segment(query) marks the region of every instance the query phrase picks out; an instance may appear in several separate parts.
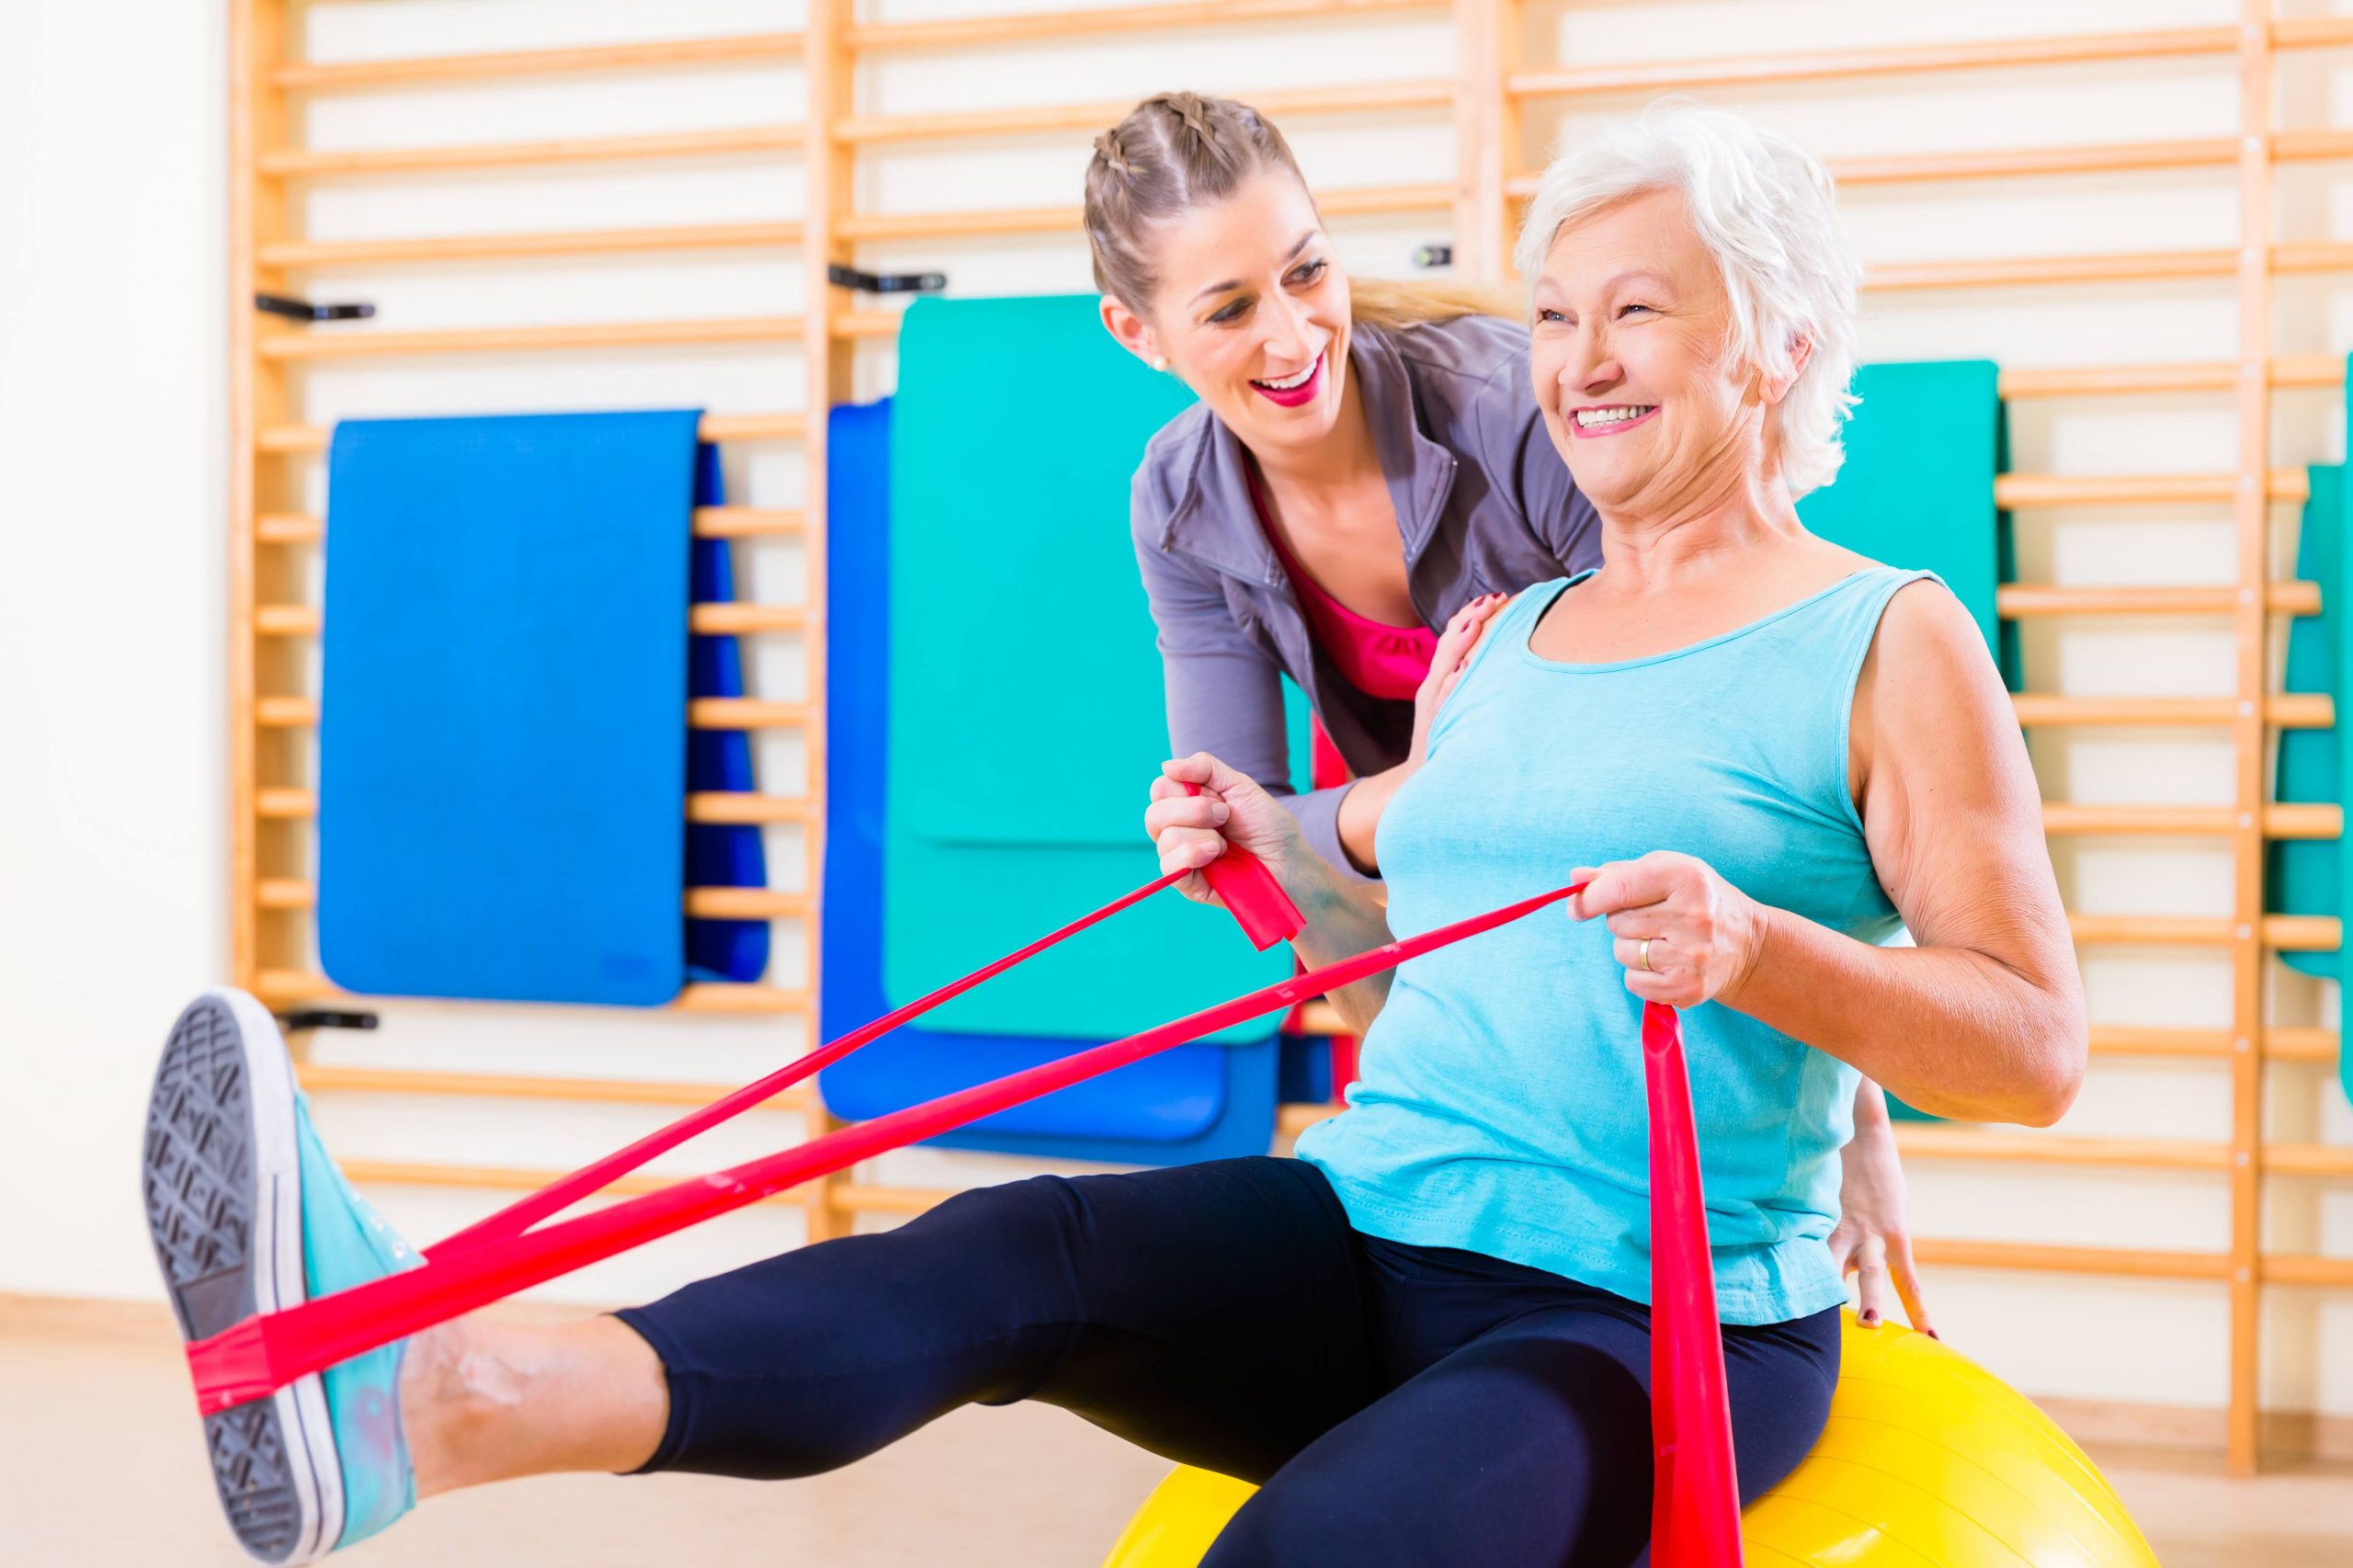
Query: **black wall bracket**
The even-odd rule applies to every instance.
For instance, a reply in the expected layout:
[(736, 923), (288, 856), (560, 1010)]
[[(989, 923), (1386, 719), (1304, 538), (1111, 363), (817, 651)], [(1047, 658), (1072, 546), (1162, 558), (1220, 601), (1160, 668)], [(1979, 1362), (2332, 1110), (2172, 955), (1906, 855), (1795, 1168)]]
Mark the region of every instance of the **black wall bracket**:
[(835, 286), (870, 293), (933, 293), (944, 290), (949, 283), (945, 273), (876, 274), (840, 265), (828, 265), (828, 280)]
[(325, 1010), (304, 1010), (279, 1015), (281, 1028), (290, 1034), (319, 1028), (373, 1030), (380, 1027), (380, 1015), (370, 1012)]
[(264, 312), (306, 322), (365, 319), (374, 316), (376, 308), (372, 303), (361, 302), (316, 304), (300, 299), (258, 292), (255, 297), (256, 307)]

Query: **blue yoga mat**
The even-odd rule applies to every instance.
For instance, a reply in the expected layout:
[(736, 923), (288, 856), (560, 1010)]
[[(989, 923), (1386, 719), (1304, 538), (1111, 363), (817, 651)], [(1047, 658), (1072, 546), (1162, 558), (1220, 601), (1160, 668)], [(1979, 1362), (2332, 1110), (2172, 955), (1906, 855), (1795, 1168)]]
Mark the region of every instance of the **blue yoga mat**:
[[(836, 1038), (886, 1012), (881, 965), (883, 828), (890, 700), (888, 458), (892, 403), (835, 408), (829, 421), (827, 807), (819, 1027), (823, 1038)], [(934, 1140), (947, 1146), (1135, 1164), (1166, 1164), (1265, 1153), (1272, 1139), (1278, 1063), (1275, 1040), (1244, 1046), (1185, 1045)], [(1061, 1057), (1101, 1040), (936, 1031), (910, 1026), (876, 1041), (820, 1074), (820, 1093), (835, 1116), (859, 1120)], [(934, 919), (955, 920), (973, 901), (966, 890), (943, 889), (931, 905)]]
[(687, 971), (682, 907), (691, 506), (695, 494), (697, 412), (342, 422), (331, 441), (319, 778), (318, 925), (321, 963), (335, 983), (366, 994), (652, 1006), (674, 998)]
[[(687, 961), (690, 979), (751, 983), (765, 974), (770, 954), (771, 928), (767, 921), (694, 919), (686, 922)], [(765, 842), (757, 825), (689, 823), (687, 827), (687, 886), (766, 886)], [(745, 731), (688, 730), (688, 786), (695, 792), (756, 792), (751, 735)], [(741, 652), (736, 637), (695, 635), (688, 642), (689, 690), (692, 697), (735, 698), (745, 694)], [(726, 539), (694, 539), (690, 562), (691, 598), (696, 603), (727, 603), (735, 599), (732, 547)], [(718, 506), (725, 500), (717, 447), (704, 444), (698, 452), (695, 506)]]

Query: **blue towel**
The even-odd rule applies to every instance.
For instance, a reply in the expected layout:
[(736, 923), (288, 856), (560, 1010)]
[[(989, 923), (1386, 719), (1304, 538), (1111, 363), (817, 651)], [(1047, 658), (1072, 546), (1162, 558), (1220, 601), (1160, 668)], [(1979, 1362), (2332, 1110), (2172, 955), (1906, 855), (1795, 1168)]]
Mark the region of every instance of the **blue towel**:
[(654, 1006), (674, 998), (686, 973), (683, 913), (690, 518), (696, 480), (698, 413), (689, 410), (647, 414), (342, 422), (331, 441), (319, 777), (318, 924), (321, 963), (335, 983), (365, 994)]

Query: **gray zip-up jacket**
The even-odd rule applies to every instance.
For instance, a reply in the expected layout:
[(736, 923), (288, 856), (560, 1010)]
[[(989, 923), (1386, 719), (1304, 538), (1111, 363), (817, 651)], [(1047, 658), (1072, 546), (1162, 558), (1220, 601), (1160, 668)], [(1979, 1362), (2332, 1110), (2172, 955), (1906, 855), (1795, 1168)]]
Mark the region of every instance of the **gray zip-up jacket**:
[[(1312, 846), (1345, 873), (1352, 870), (1337, 839), (1336, 811), (1346, 786), (1292, 796), (1279, 676), (1287, 672), (1303, 688), (1349, 768), (1359, 777), (1403, 762), (1411, 745), (1412, 703), (1372, 699), (1348, 684), (1314, 645), (1297, 597), (1251, 506), (1240, 441), (1199, 403), (1156, 433), (1131, 483), (1131, 526), (1142, 579), (1158, 631), (1173, 755), (1207, 750), (1288, 799)], [(1508, 592), (1599, 564), (1598, 521), (1553, 447), (1532, 398), (1526, 329), (1497, 318), (1473, 316), (1389, 332), (1358, 323), (1348, 358), (1399, 522), (1413, 606), (1435, 631), (1467, 602), (1491, 591)]]

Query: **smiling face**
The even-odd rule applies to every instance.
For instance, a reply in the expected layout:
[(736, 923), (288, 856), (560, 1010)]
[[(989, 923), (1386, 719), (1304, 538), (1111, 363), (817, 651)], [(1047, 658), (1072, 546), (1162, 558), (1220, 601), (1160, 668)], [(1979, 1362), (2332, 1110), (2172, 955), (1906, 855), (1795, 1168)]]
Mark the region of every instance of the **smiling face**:
[(1761, 386), (1751, 368), (1730, 362), (1734, 324), (1721, 273), (1689, 222), (1680, 192), (1654, 189), (1616, 203), (1562, 228), (1533, 286), (1532, 381), (1549, 432), (1581, 491), (1605, 510), (1629, 516), (1663, 516), (1758, 473), (1767, 460), (1768, 407), (1786, 386)]
[(1323, 439), (1339, 418), (1347, 385), (1350, 320), (1349, 290), (1306, 191), (1286, 172), (1265, 172), (1243, 181), (1230, 197), (1194, 208), (1154, 235), (1158, 286), (1148, 321), (1108, 295), (1103, 302), (1104, 322), (1120, 342), (1149, 363), (1163, 358), (1245, 446), (1257, 452), (1305, 449)]

